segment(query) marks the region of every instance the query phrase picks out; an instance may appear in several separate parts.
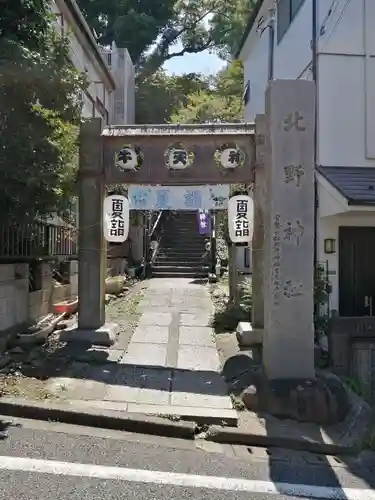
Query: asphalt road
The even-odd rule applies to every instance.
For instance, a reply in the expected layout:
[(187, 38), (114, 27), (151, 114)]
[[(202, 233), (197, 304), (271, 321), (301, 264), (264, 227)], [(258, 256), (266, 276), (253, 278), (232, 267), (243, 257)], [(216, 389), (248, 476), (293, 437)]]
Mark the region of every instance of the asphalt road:
[(236, 500), (286, 498), (327, 498), (355, 500), (375, 500), (375, 481), (374, 474), (350, 460), (341, 461), (281, 450), (247, 449), (243, 448), (162, 438), (52, 423), (16, 419), (9, 427), (4, 418), (2, 436), (0, 443), (0, 500), (49, 500), (56, 497), (65, 500), (116, 500), (120, 499), (175, 500), (195, 499)]

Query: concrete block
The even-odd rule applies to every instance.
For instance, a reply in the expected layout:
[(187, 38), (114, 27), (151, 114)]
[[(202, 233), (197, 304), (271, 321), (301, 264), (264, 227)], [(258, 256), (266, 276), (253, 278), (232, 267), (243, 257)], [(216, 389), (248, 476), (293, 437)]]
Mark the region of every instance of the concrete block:
[(181, 326), (179, 329), (179, 345), (188, 345), (208, 347), (216, 347), (213, 330), (211, 328), (198, 326), (197, 327), (191, 326)]
[(70, 276), (70, 298), (74, 298), (77, 297), (78, 293), (78, 274), (77, 274)]
[(257, 345), (262, 343), (263, 331), (262, 329), (253, 329), (251, 323), (247, 322), (240, 322), (237, 327), (236, 332), (237, 338), (239, 345), (245, 347), (250, 346)]
[(52, 298), (51, 300), (52, 304), (65, 301), (66, 300), (70, 299), (70, 285), (53, 285), (52, 290)]
[(114, 344), (120, 329), (118, 325), (114, 323), (105, 323), (102, 327), (95, 330), (83, 330), (78, 328), (77, 325), (73, 325), (70, 327), (60, 332), (60, 340), (67, 342), (81, 342), (96, 345), (110, 346)]
[[(6, 330), (12, 328), (15, 324), (15, 311), (13, 293), (10, 296), (2, 297), (0, 299), (0, 330)], [(13, 287), (9, 286), (9, 289), (13, 292)]]
[(15, 265), (13, 264), (0, 264), (0, 282), (13, 280), (15, 277)]
[(155, 326), (153, 325), (162, 326), (169, 326), (172, 320), (172, 314), (170, 313), (162, 313), (148, 312), (144, 312), (139, 322), (139, 326), (148, 325)]
[(169, 335), (169, 331), (168, 327), (158, 326), (148, 326), (138, 326), (135, 331), (132, 337), (131, 341), (137, 343), (166, 344), (168, 343)]
[(71, 276), (77, 274), (78, 274), (78, 260), (73, 260), (71, 261), (70, 262), (70, 274)]
[(110, 386), (109, 387), (104, 400), (115, 401), (123, 401), (127, 403), (148, 404), (167, 405), (169, 401), (169, 393), (164, 391), (148, 389), (143, 389), (136, 387)]
[[(211, 314), (204, 312), (200, 312), (202, 313), (194, 314), (184, 314), (186, 313), (181, 314), (180, 319), (180, 324), (183, 326), (209, 326), (211, 318)], [(190, 307), (190, 300), (188, 304)]]
[(19, 278), (24, 278), (28, 279), (29, 277), (29, 265), (26, 263), (18, 263), (16, 264), (15, 265), (15, 276)]
[(216, 347), (181, 346), (179, 347), (178, 355), (177, 368), (181, 369), (205, 371), (220, 371), (220, 363)]
[[(216, 423), (220, 425), (224, 420), (229, 425), (237, 426), (238, 416), (236, 411), (232, 409), (192, 406), (180, 406), (172, 404), (165, 405), (151, 404), (129, 403), (126, 410), (130, 413), (138, 413), (169, 416), (170, 415), (175, 415), (186, 419), (190, 419), (198, 422), (207, 423)], [(112, 405), (108, 408), (112, 409)]]
[(201, 394), (189, 393), (177, 392), (171, 394), (171, 405), (182, 406), (206, 408), (211, 408), (228, 410), (232, 409), (232, 405), (230, 397), (228, 395), (224, 396), (219, 396), (207, 394)]
[(27, 295), (28, 295), (29, 287), (29, 282), (28, 278), (20, 278), (22, 279), (18, 279), (14, 280), (14, 288), (20, 292), (24, 293)]
[(28, 316), (28, 290), (15, 288), (14, 295), (14, 311), (15, 315), (14, 319), (16, 324), (22, 324), (27, 322)]
[(28, 305), (29, 307), (40, 306), (43, 300), (43, 295), (42, 290), (37, 290), (39, 291), (29, 292), (28, 295)]
[(51, 264), (44, 262), (43, 261), (40, 265), (40, 272), (42, 276), (52, 276), (52, 268)]
[(119, 363), (123, 364), (127, 364), (149, 366), (165, 366), (167, 353), (167, 344), (150, 344), (131, 342), (128, 347), (127, 352)]

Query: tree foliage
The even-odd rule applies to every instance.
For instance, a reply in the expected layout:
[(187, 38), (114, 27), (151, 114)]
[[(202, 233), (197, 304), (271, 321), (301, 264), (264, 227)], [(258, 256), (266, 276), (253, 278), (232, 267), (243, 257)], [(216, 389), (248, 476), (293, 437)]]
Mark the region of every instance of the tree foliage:
[(235, 122), (241, 121), (243, 117), (242, 89), (243, 83), (243, 70), (242, 65), (239, 61), (235, 61), (217, 73), (217, 75), (211, 78), (211, 83), (208, 88), (196, 91), (187, 96), (187, 102), (176, 112), (172, 114), (171, 121), (175, 123)]
[(249, 18), (253, 9), (258, 2), (258, 0), (230, 0), (232, 1), (227, 3), (226, 9), (218, 12), (214, 15), (211, 21), (212, 31), (212, 35), (215, 46), (218, 53), (223, 59), (228, 59), (237, 51), (242, 36), (244, 32)]
[(169, 59), (191, 53), (199, 53), (205, 50), (217, 51), (222, 57), (227, 58), (240, 39), (255, 0), (234, 0), (229, 3), (225, 0), (78, 0), (78, 4), (83, 11), (90, 26), (96, 33), (99, 43), (109, 46), (114, 40), (117, 46), (127, 48), (137, 69), (138, 81), (142, 81), (152, 75)]
[(0, 173), (2, 181), (0, 187), (0, 212), (3, 220), (15, 220), (19, 222), (37, 217), (43, 218), (53, 213), (63, 213), (69, 206), (76, 172), (77, 150), (77, 126), (80, 121), (82, 104), (77, 97), (86, 87), (85, 78), (72, 67), (69, 58), (69, 42), (58, 34), (51, 24), (52, 20), (47, 0), (13, 0), (3, 5), (0, 20)]
[(136, 123), (150, 124), (153, 123), (165, 123), (169, 121), (171, 116), (187, 105), (188, 99), (191, 94), (209, 89), (209, 78), (203, 76), (195, 73), (191, 73), (179, 76), (169, 76), (163, 70), (159, 70), (139, 84), (137, 89), (136, 112)]

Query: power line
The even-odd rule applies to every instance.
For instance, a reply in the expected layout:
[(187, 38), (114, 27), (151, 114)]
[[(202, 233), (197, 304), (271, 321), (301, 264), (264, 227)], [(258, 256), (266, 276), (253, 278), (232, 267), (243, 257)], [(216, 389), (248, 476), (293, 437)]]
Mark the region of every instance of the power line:
[(331, 38), (336, 31), (339, 26), (348, 7), (351, 1), (352, 0), (346, 0), (346, 2), (343, 8), (334, 25), (328, 35), (323, 46), (322, 47), (320, 51), (323, 52), (323, 48), (324, 49)]

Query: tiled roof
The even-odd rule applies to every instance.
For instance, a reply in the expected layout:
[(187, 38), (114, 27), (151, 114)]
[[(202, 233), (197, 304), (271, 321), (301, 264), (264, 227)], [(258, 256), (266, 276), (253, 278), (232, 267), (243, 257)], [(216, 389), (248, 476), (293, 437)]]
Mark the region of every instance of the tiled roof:
[(317, 171), (323, 175), (328, 181), (332, 185), (348, 200), (348, 203), (352, 205), (375, 204), (375, 167), (338, 167), (327, 166), (323, 167), (317, 167)]

